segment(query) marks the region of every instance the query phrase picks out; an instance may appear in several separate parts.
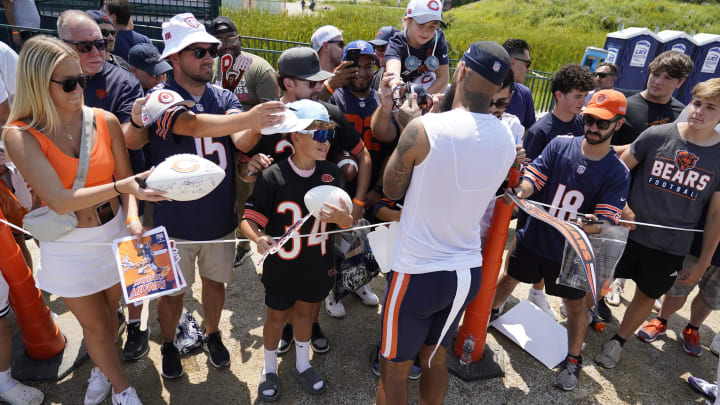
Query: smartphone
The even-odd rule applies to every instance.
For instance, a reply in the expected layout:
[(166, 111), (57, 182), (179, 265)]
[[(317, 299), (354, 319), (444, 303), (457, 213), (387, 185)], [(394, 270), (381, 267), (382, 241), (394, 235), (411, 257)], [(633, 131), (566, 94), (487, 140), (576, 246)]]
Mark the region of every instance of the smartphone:
[(106, 202), (95, 207), (95, 211), (99, 222), (101, 225), (106, 223), (113, 219), (115, 215), (113, 211), (111, 203), (107, 200)]
[(359, 58), (361, 54), (361, 50), (357, 48), (352, 48), (354, 49), (349, 49), (346, 54), (346, 61), (351, 61), (353, 62), (351, 66), (350, 67), (358, 68), (359, 64)]

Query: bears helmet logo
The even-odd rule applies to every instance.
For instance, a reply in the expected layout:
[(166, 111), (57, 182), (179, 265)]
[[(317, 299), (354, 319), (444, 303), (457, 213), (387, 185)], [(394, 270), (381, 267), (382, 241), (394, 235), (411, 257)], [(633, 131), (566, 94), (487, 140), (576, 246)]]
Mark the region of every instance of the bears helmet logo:
[(700, 158), (696, 155), (687, 151), (681, 150), (676, 152), (675, 159), (675, 163), (679, 170), (683, 171), (694, 168), (699, 159)]

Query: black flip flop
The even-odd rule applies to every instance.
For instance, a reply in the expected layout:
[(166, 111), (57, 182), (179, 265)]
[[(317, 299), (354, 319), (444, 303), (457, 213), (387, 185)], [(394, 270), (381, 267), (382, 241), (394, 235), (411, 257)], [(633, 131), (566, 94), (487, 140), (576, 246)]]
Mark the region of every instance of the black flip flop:
[[(269, 402), (273, 402), (278, 400), (280, 396), (278, 381), (278, 377), (276, 373), (267, 373), (265, 374), (261, 374), (259, 383), (258, 388), (258, 398), (264, 401)], [(263, 394), (263, 391), (271, 389), (275, 391), (274, 395), (269, 396)]]
[[(327, 383), (318, 371), (312, 367), (306, 370), (302, 373), (299, 373), (295, 367), (292, 367), (292, 373), (296, 379), (302, 386), (305, 391), (311, 394), (316, 395), (322, 394), (326, 389)], [(314, 384), (321, 381), (323, 382), (322, 388), (318, 389), (314, 389)]]

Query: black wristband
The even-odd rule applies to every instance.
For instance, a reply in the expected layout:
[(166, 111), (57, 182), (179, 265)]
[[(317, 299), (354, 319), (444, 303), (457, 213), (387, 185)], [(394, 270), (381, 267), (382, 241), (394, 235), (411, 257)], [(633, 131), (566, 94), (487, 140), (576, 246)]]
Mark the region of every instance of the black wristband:
[(113, 181), (113, 187), (115, 191), (119, 194), (122, 194), (118, 189), (116, 186), (116, 181), (114, 177), (114, 176), (112, 177)]
[(143, 129), (143, 126), (139, 125), (134, 122), (132, 118), (131, 117), (130, 121), (133, 127), (137, 128), (138, 129)]

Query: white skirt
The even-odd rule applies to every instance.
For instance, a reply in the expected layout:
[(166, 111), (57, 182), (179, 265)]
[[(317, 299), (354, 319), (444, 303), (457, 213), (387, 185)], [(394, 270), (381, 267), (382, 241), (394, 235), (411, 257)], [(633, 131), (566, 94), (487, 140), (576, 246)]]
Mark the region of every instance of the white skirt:
[[(37, 284), (38, 288), (61, 297), (79, 297), (91, 295), (104, 290), (120, 282), (117, 266), (110, 243), (115, 239), (130, 235), (126, 227), (124, 210), (120, 207), (116, 216), (110, 221), (100, 226), (87, 228), (76, 228), (68, 234), (53, 242), (40, 242), (40, 257), (41, 265), (37, 272)], [(102, 246), (87, 245), (87, 243), (109, 243)]]

